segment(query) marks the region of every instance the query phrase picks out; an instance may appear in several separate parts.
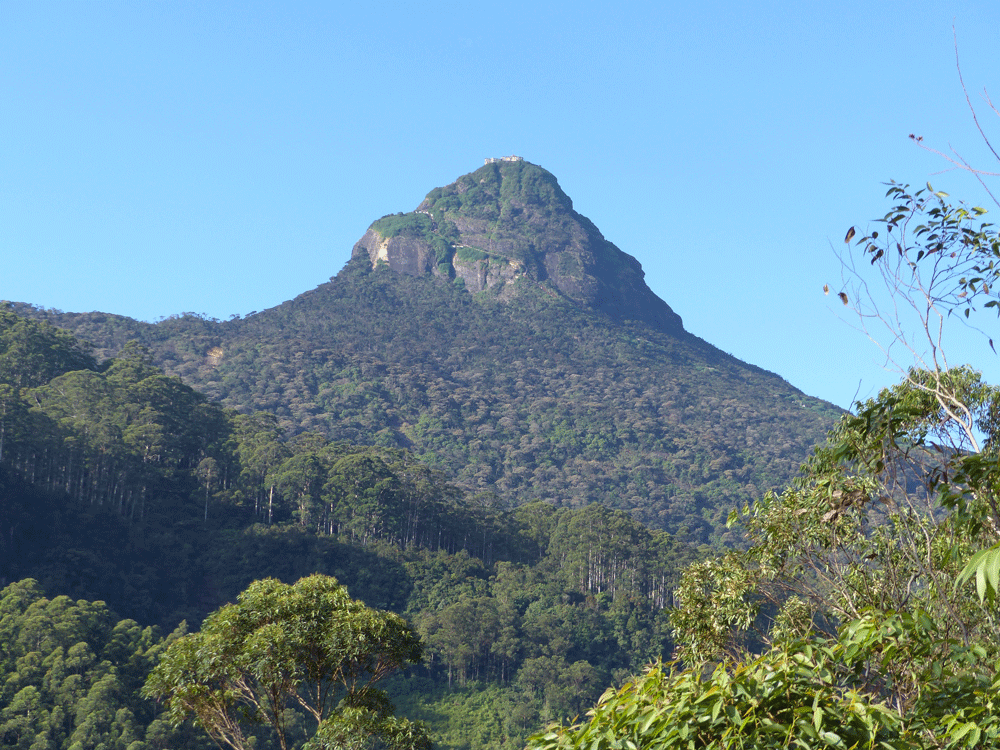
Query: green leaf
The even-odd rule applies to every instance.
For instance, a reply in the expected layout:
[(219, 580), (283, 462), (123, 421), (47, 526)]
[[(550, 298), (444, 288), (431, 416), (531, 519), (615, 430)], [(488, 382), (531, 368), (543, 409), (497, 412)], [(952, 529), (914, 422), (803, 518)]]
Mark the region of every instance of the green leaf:
[(956, 585), (964, 584), (975, 576), (977, 593), (981, 601), (989, 600), (994, 601), (1000, 585), (1000, 543), (990, 548), (978, 552), (972, 556), (957, 578)]
[(998, 553), (990, 554), (985, 557), (983, 566), (987, 583), (995, 594), (1000, 588), (1000, 550)]

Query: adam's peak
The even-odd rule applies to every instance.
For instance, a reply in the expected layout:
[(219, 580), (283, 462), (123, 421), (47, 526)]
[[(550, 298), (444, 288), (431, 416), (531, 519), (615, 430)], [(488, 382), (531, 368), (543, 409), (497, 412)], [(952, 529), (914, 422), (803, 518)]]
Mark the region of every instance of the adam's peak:
[(640, 263), (608, 241), (591, 221), (574, 210), (572, 202), (551, 173), (519, 156), (487, 157), (484, 166), (446, 186), (432, 190), (413, 212), (387, 215), (374, 222), (353, 249), (353, 258), (367, 258), (373, 268), (383, 262), (394, 271), (415, 275), (430, 274), (451, 279), (473, 293), (487, 292), (505, 301), (527, 290), (540, 288), (616, 318), (641, 320), (667, 331), (682, 332), (682, 320), (646, 286)]

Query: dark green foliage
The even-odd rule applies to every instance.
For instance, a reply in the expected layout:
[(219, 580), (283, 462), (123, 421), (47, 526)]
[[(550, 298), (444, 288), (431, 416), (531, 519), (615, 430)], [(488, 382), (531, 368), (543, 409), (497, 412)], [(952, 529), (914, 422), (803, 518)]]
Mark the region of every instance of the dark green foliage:
[[(192, 318), (161, 322), (144, 338), (166, 368), (240, 411), (266, 410), (277, 414), (280, 429), (292, 432), (318, 430), (332, 439), (410, 449), (421, 460), (449, 472), (465, 489), (491, 491), (513, 505), (535, 500), (578, 506), (597, 501), (626, 510), (652, 527), (686, 531), (694, 540), (731, 540), (722, 525), (728, 510), (785, 483), (834, 418), (834, 408), (798, 393), (777, 377), (722, 354), (694, 337), (669, 335), (641, 324), (612, 323), (556, 299), (526, 294), (509, 303), (475, 299), (441, 279), (403, 276), (387, 270), (370, 272), (355, 261), (333, 281), (282, 306), (239, 322), (215, 323)], [(187, 330), (224, 351), (218, 364), (207, 364), (207, 347), (177, 358)]]
[[(493, 493), (468, 494), (405, 450), (330, 442), (318, 433), (302, 432), (288, 442), (273, 414), (228, 414), (152, 365), (144, 349), (132, 343), (99, 368), (56, 373), (49, 382), (21, 389), (8, 403), (32, 427), (9, 438), (0, 470), (0, 574), (8, 580), (34, 576), (51, 591), (110, 602), (117, 611), (171, 628), (182, 618), (194, 623), (258, 579), (273, 576), (290, 582), (317, 571), (337, 576), (366, 604), (407, 615), (423, 635), (429, 659), (398, 685), (421, 679), (433, 686), (418, 696), (402, 696), (413, 717), (427, 720), (444, 748), (482, 740), (454, 730), (469, 705), (503, 729), (496, 747), (515, 748), (546, 719), (574, 716), (604, 688), (672, 648), (665, 625), (670, 593), (693, 550), (663, 532), (647, 530), (626, 513), (595, 505), (577, 510), (535, 502), (511, 510)], [(91, 708), (78, 736), (98, 744), (111, 730), (141, 738), (142, 727), (117, 711), (137, 704), (103, 676), (94, 684)], [(13, 711), (30, 711), (34, 693), (26, 691)], [(154, 722), (148, 733), (168, 731)]]
[(491, 491), (510, 506), (538, 500), (575, 507), (597, 502), (625, 510), (651, 527), (686, 533), (697, 541), (733, 542), (722, 523), (728, 510), (784, 485), (833, 422), (838, 410), (798, 392), (775, 375), (744, 364), (684, 331), (677, 316), (645, 286), (639, 264), (605, 239), (591, 222), (578, 214), (552, 174), (528, 162), (493, 163), (429, 193), (416, 212), (382, 217), (371, 228), (388, 242), (406, 239), (399, 253), (407, 273), (397, 273), (363, 249), (331, 282), (273, 309), (226, 323), (184, 313), (151, 326), (99, 313), (74, 315), (17, 307), (24, 314), (58, 324), (86, 336), (103, 357), (120, 352), (126, 331), (148, 347), (159, 365), (212, 399), (244, 414), (265, 411), (275, 415), (283, 433), (319, 432), (330, 440), (407, 449), (420, 460), (447, 472), (465, 491)]
[[(441, 747), (518, 748), (545, 721), (576, 716), (602, 692), (673, 649), (666, 617), (680, 568), (696, 556), (689, 542), (732, 541), (721, 525), (726, 511), (784, 483), (832, 418), (832, 408), (686, 334), (669, 308), (625, 308), (642, 277), (640, 268), (579, 214), (548, 172), (527, 163), (491, 165), (431, 194), (416, 213), (386, 217), (372, 227), (386, 238), (414, 238), (438, 276), (406, 277), (360, 256), (324, 286), (272, 310), (225, 323), (187, 313), (150, 325), (102, 314), (72, 315), (19, 307), (33, 322), (12, 316), (0, 322), (26, 340), (52, 340), (69, 353), (84, 350), (42, 320), (85, 333), (104, 362), (57, 357), (31, 381), (0, 380), (0, 480), (12, 489), (12, 502), (0, 509), (3, 576), (40, 576), (51, 590), (105, 598), (121, 611), (171, 627), (182, 617), (195, 622), (261, 577), (290, 581), (314, 572), (335, 575), (366, 603), (408, 616), (424, 639), (428, 659), (392, 687), (407, 715), (428, 720)], [(453, 258), (480, 265), (479, 273), (514, 274), (508, 287), (468, 293), (474, 277), (456, 278)], [(595, 273), (610, 284), (592, 298), (585, 288)], [(356, 716), (356, 728), (369, 727), (371, 716)]]
[(87, 347), (82, 341), (57, 328), (37, 323), (13, 313), (11, 304), (0, 305), (0, 380), (16, 389), (42, 385), (58, 375), (73, 370), (96, 369), (96, 364)]

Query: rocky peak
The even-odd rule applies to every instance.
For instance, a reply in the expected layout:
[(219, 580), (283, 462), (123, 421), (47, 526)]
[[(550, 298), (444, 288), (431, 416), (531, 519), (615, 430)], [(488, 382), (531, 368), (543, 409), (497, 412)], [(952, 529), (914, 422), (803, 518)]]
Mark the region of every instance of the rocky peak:
[(354, 247), (353, 256), (367, 258), (373, 267), (382, 261), (395, 271), (416, 275), (431, 274), (451, 278), (472, 292), (486, 292), (506, 300), (529, 288), (539, 288), (618, 318), (642, 320), (666, 331), (682, 332), (681, 318), (646, 286), (640, 263), (607, 240), (590, 220), (574, 211), (571, 199), (561, 190), (555, 177), (543, 168), (522, 160), (494, 160), (447, 186), (432, 190), (413, 213), (388, 215), (376, 221)]

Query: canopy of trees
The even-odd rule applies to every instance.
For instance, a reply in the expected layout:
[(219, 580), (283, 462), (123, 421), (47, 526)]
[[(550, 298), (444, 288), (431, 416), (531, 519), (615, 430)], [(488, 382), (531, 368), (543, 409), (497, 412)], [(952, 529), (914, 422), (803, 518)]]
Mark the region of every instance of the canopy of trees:
[[(151, 365), (141, 346), (125, 346), (120, 357), (98, 364), (78, 342), (45, 324), (11, 315), (4, 317), (7, 346), (29, 351), (35, 341), (55, 365), (18, 386), (9, 375), (4, 456), (0, 463), (0, 575), (7, 580), (36, 577), (45, 590), (108, 603), (119, 614), (172, 629), (182, 620), (196, 623), (263, 577), (293, 581), (317, 571), (337, 577), (370, 606), (391, 610), (411, 621), (425, 643), (425, 663), (387, 681), (386, 688), (405, 716), (427, 720), (439, 747), (467, 747), (492, 742), (513, 750), (546, 720), (577, 715), (609, 685), (672, 649), (667, 617), (682, 565), (696, 557), (692, 545), (663, 532), (648, 530), (625, 512), (594, 504), (577, 510), (537, 502), (511, 509), (492, 493), (471, 494), (450, 483), (444, 475), (401, 449), (334, 443), (312, 432), (288, 438), (274, 414), (227, 412)], [(279, 746), (277, 734), (262, 733), (259, 741)]]
[(371, 609), (348, 597), (347, 590), (331, 577), (314, 575), (289, 586), (271, 578), (253, 583), (237, 600), (209, 616), (198, 633), (185, 636), (171, 644), (144, 686), (144, 695), (166, 701), (169, 717), (177, 726), (192, 715), (216, 742), (236, 750), (248, 750), (256, 745), (246, 728), (266, 722), (273, 729), (282, 750), (300, 745), (294, 735), (306, 730), (309, 748), (390, 748), (394, 750), (430, 750), (426, 728), (395, 716), (390, 701), (374, 684), (407, 665), (419, 662), (423, 654), (419, 638), (402, 618), (391, 613)]
[[(744, 526), (751, 547), (690, 565), (682, 579), (671, 621), (681, 663), (652, 669), (643, 677), (604, 697), (587, 722), (536, 736), (533, 748), (617, 747), (613, 742), (631, 738), (636, 747), (769, 747), (962, 748), (993, 747), (1000, 738), (999, 612), (956, 580), (971, 552), (996, 541), (993, 488), (970, 470), (970, 454), (941, 447), (962, 433), (929, 391), (904, 383), (865, 403), (844, 420), (805, 466), (803, 477), (781, 495), (772, 495), (732, 519)], [(992, 417), (999, 391), (981, 383), (977, 374), (961, 368), (941, 375), (941, 380), (970, 407), (989, 445), (996, 443)]]
[(155, 628), (143, 628), (131, 620), (117, 621), (102, 602), (74, 601), (62, 596), (47, 600), (35, 581), (29, 579), (6, 587), (0, 594), (0, 743), (4, 748), (62, 750), (99, 747), (117, 750), (151, 750), (155, 748), (178, 747), (205, 750), (212, 746), (207, 737), (186, 727), (175, 730), (157, 717), (154, 705), (142, 699), (138, 692), (165, 647), (184, 631), (178, 631), (164, 641)]
[(811, 448), (836, 421), (838, 409), (798, 392), (777, 376), (741, 362), (686, 333), (671, 335), (641, 323), (613, 320), (538, 292), (506, 302), (472, 296), (443, 278), (407, 276), (354, 261), (324, 285), (278, 307), (240, 320), (218, 322), (187, 315), (149, 325), (101, 314), (59, 314), (19, 307), (19, 312), (63, 326), (94, 343), (99, 356), (116, 356), (131, 336), (143, 342), (160, 366), (217, 402), (246, 414), (262, 410), (276, 415), (282, 433), (319, 432), (332, 441), (406, 449), (425, 464), (444, 471), (467, 492), (491, 492), (510, 505), (540, 500), (576, 508), (595, 501), (625, 510), (652, 528), (686, 532), (699, 542), (732, 541), (723, 524), (729, 510), (788, 483)]

